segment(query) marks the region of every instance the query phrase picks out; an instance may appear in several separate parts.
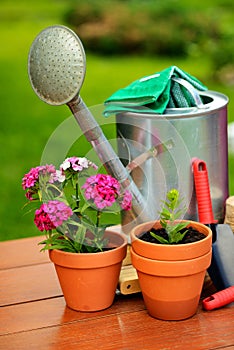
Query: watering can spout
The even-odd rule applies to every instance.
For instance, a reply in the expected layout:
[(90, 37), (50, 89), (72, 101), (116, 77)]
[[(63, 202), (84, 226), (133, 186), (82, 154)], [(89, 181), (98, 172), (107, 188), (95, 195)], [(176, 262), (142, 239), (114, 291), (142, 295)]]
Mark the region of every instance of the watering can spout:
[(51, 105), (62, 105), (66, 104), (71, 110), (83, 133), (94, 149), (108, 173), (117, 179), (120, 183), (123, 190), (128, 189), (132, 196), (132, 207), (131, 214), (132, 222), (138, 223), (153, 220), (154, 215), (147, 206), (145, 201), (138, 188), (132, 179), (129, 173), (115, 153), (112, 147), (106, 138), (97, 122), (79, 95), (80, 89), (83, 83), (86, 67), (85, 53), (81, 42), (77, 35), (71, 30), (64, 26), (56, 25), (44, 29), (35, 39), (30, 50), (28, 62), (28, 71), (31, 84), (33, 89), (40, 99)]

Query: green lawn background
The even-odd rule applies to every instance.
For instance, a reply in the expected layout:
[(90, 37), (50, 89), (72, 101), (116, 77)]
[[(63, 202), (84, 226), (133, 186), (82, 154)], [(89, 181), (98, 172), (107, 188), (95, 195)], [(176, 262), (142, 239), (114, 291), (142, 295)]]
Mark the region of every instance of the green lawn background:
[[(1, 81), (0, 98), (0, 134), (1, 165), (0, 174), (0, 240), (4, 240), (37, 235), (38, 231), (33, 225), (33, 212), (25, 216), (25, 210), (22, 209), (25, 202), (24, 192), (21, 187), (21, 180), (24, 174), (32, 167), (39, 165), (47, 141), (62, 122), (71, 116), (69, 109), (65, 106), (56, 107), (45, 104), (33, 92), (28, 79), (27, 70), (27, 58), (30, 46), (36, 35), (47, 26), (55, 24), (64, 24), (63, 15), (69, 5), (69, 1), (63, 0), (43, 0), (36, 2), (26, 0), (13, 1), (1, 0), (0, 21), (1, 41), (0, 58)], [(210, 89), (224, 93), (229, 97), (229, 122), (234, 121), (234, 92), (232, 87), (224, 86), (211, 80), (211, 63), (207, 57), (201, 57), (186, 59), (133, 56), (106, 57), (87, 55), (87, 71), (85, 81), (81, 91), (81, 95), (86, 104), (92, 109), (97, 110), (96, 106), (102, 105), (103, 101), (116, 90), (143, 76), (148, 75), (165, 68), (170, 65), (176, 65), (203, 81)], [(234, 185), (231, 175), (234, 164), (231, 154), (229, 158), (230, 188), (230, 193), (234, 193)], [(79, 146), (74, 148), (81, 155), (85, 148)], [(98, 122), (102, 125), (107, 122), (97, 115)], [(110, 119), (107, 123), (112, 123), (115, 119)]]

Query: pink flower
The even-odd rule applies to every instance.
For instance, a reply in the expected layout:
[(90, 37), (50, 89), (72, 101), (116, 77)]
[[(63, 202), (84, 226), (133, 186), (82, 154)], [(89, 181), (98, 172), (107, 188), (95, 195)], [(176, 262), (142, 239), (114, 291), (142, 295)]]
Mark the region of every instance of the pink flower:
[(36, 210), (35, 215), (34, 222), (37, 227), (40, 231), (49, 231), (56, 228), (52, 222), (51, 221), (48, 214), (44, 211), (44, 207), (43, 209), (44, 203), (40, 208)]
[(34, 195), (37, 194), (37, 191), (35, 190), (36, 191), (29, 189), (26, 193), (25, 195), (28, 200), (32, 201), (34, 199)]
[(52, 183), (56, 180), (55, 176), (56, 174), (56, 170), (54, 166), (52, 165), (46, 165), (44, 166), (38, 166), (34, 168), (33, 168), (26, 174), (25, 175), (22, 180), (22, 185), (23, 189), (27, 191), (26, 196), (29, 200), (33, 200), (33, 195), (38, 193), (39, 187), (39, 177), (42, 176), (48, 176), (48, 182)]
[(39, 173), (40, 167), (35, 167), (37, 168), (33, 168), (26, 174), (25, 175), (22, 180), (22, 186), (25, 191), (28, 187), (29, 188), (33, 187), (38, 180), (39, 178)]
[(127, 189), (125, 193), (122, 201), (121, 204), (122, 209), (128, 211), (126, 210), (130, 210), (132, 206), (132, 196), (131, 194)]
[(60, 165), (60, 169), (63, 171), (68, 170), (68, 169), (76, 172), (80, 172), (84, 169), (88, 169), (90, 167), (94, 167), (92, 168), (97, 169), (97, 166), (86, 158), (84, 157), (77, 157), (73, 156), (73, 157), (68, 158)]
[(50, 201), (47, 203), (42, 204), (40, 208), (36, 210), (35, 215), (34, 222), (40, 231), (48, 231), (54, 229), (59, 226), (63, 224), (68, 218), (72, 216), (73, 213), (71, 208), (66, 205), (65, 203), (55, 200), (54, 201)]
[(24, 190), (34, 187), (37, 182), (39, 181), (39, 177), (40, 175), (55, 174), (56, 172), (56, 170), (54, 166), (52, 165), (46, 165), (44, 166), (38, 166), (34, 168), (33, 168), (26, 174), (25, 175), (22, 180), (22, 186)]
[(106, 207), (112, 206), (112, 205), (116, 200), (118, 197), (120, 193), (120, 185), (118, 181), (116, 179), (109, 175), (101, 174), (96, 174), (98, 175), (91, 176), (87, 179), (85, 183), (85, 184), (81, 187), (85, 189), (85, 193), (84, 193), (87, 200), (90, 200), (94, 202), (98, 209), (102, 209)]

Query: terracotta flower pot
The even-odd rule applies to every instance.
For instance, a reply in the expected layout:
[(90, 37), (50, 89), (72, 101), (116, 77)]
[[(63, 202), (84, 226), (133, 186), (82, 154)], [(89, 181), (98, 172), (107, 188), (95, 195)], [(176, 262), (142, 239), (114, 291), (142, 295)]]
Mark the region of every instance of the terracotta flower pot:
[(98, 253), (70, 253), (59, 250), (52, 250), (48, 252), (51, 260), (54, 264), (67, 306), (75, 310), (88, 312), (101, 310), (109, 307), (113, 302), (121, 268), (122, 262), (126, 255), (127, 249), (127, 238), (119, 233), (107, 230), (105, 234), (110, 238), (110, 246), (115, 248), (110, 250)]
[(150, 315), (157, 318), (165, 320), (178, 320), (185, 319), (192, 316), (196, 313), (204, 280), (206, 271), (209, 266), (211, 261), (212, 233), (208, 227), (199, 223), (190, 221), (190, 225), (207, 236), (203, 239), (193, 243), (170, 245), (155, 244), (142, 241), (137, 236), (153, 227), (157, 228), (161, 227), (159, 222), (150, 222), (136, 226), (131, 233), (131, 238), (132, 242), (131, 253), (132, 264), (137, 270), (140, 285), (145, 304)]

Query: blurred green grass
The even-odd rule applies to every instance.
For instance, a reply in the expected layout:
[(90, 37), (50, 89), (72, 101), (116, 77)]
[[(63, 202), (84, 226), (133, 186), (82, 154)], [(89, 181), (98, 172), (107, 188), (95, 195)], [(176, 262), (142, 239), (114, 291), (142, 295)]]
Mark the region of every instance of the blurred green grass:
[[(24, 192), (21, 187), (21, 180), (24, 174), (32, 167), (39, 165), (46, 144), (49, 138), (62, 122), (71, 116), (69, 109), (65, 106), (56, 107), (47, 105), (38, 99), (30, 85), (27, 73), (27, 59), (30, 46), (36, 35), (47, 26), (55, 24), (63, 24), (63, 15), (69, 5), (69, 1), (61, 0), (33, 2), (28, 0), (12, 1), (2, 0), (0, 16), (1, 46), (0, 55), (1, 82), (0, 97), (1, 129), (0, 146), (1, 152), (0, 191), (0, 240), (12, 239), (39, 234), (33, 223), (33, 214), (26, 215), (22, 209), (25, 202)], [(204, 57), (186, 59), (147, 57), (106, 57), (87, 55), (87, 72), (85, 81), (80, 94), (88, 106), (101, 105), (106, 98), (119, 88), (142, 76), (151, 74), (173, 64), (196, 76), (212, 89), (223, 93), (230, 97), (229, 110), (229, 121), (234, 121), (234, 92), (232, 87), (223, 86), (211, 80), (211, 63), (208, 58)], [(230, 175), (234, 167), (234, 160), (230, 155)], [(230, 193), (234, 193), (234, 184), (230, 176)], [(77, 156), (85, 151), (82, 143), (80, 151), (76, 146)], [(99, 118), (98, 122), (102, 124), (107, 122)], [(109, 119), (107, 123), (113, 123), (114, 119)]]

